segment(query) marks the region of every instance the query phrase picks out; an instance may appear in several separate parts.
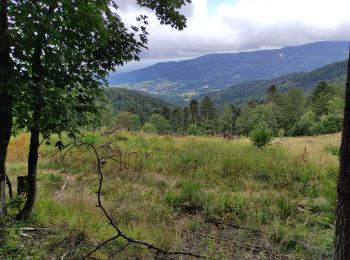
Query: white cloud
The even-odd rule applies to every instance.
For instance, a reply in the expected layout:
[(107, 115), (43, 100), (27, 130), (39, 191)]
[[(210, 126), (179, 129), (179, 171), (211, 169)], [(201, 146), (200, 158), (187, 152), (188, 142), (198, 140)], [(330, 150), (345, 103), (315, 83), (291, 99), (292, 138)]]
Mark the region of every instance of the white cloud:
[(193, 57), (215, 52), (230, 52), (280, 47), (288, 45), (294, 45), (323, 40), (350, 40), (350, 17), (348, 13), (350, 6), (350, 0), (239, 0), (234, 2), (226, 0), (213, 12), (208, 13), (207, 0), (193, 0), (193, 4), (182, 10), (188, 15), (188, 26), (184, 31), (179, 32), (169, 27), (160, 25), (156, 18), (148, 10), (136, 8), (135, 0), (121, 0), (121, 15), (130, 25), (138, 14), (146, 12), (149, 16), (149, 41), (149, 50), (144, 51), (142, 55), (143, 59), (167, 59)]

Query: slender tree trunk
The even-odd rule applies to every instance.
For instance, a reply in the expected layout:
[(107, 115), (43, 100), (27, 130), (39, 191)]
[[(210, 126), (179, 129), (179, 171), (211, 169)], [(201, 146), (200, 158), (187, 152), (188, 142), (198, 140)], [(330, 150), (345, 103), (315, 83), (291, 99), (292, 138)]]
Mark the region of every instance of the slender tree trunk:
[(36, 182), (37, 164), (38, 160), (39, 138), (39, 131), (33, 130), (32, 129), (31, 133), (29, 153), (28, 160), (28, 194), (26, 202), (24, 207), (21, 211), (17, 216), (16, 218), (19, 220), (27, 219), (30, 215), (34, 206), (34, 204), (36, 199), (37, 189)]
[(12, 198), (13, 198), (13, 194), (12, 185), (10, 180), (7, 174), (6, 175), (6, 183), (8, 187), (9, 197)]
[(337, 190), (338, 196), (336, 214), (336, 224), (335, 243), (335, 247), (334, 260), (346, 260), (350, 259), (350, 61), (348, 61), (348, 71), (346, 87), (345, 98), (345, 103), (344, 116), (342, 138), (340, 152), (340, 171)]
[(42, 91), (41, 89), (43, 69), (42, 67), (41, 60), (44, 37), (44, 32), (40, 32), (37, 37), (34, 49), (33, 58), (33, 74), (32, 78), (33, 82), (33, 102), (32, 125), (30, 131), (31, 135), (28, 159), (28, 193), (26, 202), (22, 210), (16, 216), (17, 220), (27, 219), (30, 215), (33, 209), (36, 198), (37, 190), (36, 181), (36, 177), (38, 158), (39, 143), (40, 129), (40, 121), (42, 110)]
[(12, 124), (12, 96), (10, 95), (9, 82), (11, 76), (12, 70), (10, 56), (10, 51), (8, 35), (7, 4), (7, 0), (1, 0), (0, 5), (0, 216), (4, 215), (6, 211), (6, 193), (5, 189), (6, 181), (6, 170), (5, 166), (6, 162), (7, 150), (11, 134)]
[(5, 166), (6, 162), (7, 150), (11, 134), (12, 122), (12, 103), (10, 95), (0, 94), (0, 119), (1, 117), (0, 124), (0, 216), (4, 215), (6, 211), (6, 168)]

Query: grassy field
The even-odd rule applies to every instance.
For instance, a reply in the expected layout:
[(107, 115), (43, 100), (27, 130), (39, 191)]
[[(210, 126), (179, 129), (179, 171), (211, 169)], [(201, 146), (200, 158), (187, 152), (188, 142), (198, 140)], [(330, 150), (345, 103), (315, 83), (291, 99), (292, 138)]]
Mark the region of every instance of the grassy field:
[[(334, 230), (334, 213), (336, 198), (336, 183), (338, 172), (338, 150), (340, 134), (311, 137), (277, 139), (265, 149), (256, 150), (246, 138), (229, 141), (214, 137), (190, 137), (160, 136), (137, 133), (120, 132), (108, 137), (85, 135), (84, 140), (88, 142), (92, 141), (102, 155), (115, 152), (117, 147), (121, 151), (119, 159), (124, 163), (106, 162), (103, 167), (105, 174), (102, 193), (104, 204), (124, 232), (130, 236), (147, 241), (168, 250), (186, 250), (200, 254), (209, 259), (326, 259), (331, 256)], [(100, 242), (114, 235), (114, 231), (96, 204), (96, 193), (98, 186), (95, 156), (86, 146), (70, 150), (63, 160), (53, 145), (57, 139), (53, 138), (50, 144), (42, 144), (38, 176), (38, 198), (33, 216), (29, 221), (22, 223), (4, 221), (4, 235), (0, 244), (0, 254), (6, 257), (17, 256), (32, 256), (39, 259), (58, 258), (72, 259), (80, 258)], [(14, 184), (16, 176), (26, 174), (26, 162), (28, 136), (24, 134), (11, 139), (8, 161), (8, 172)], [(130, 245), (113, 259), (149, 259), (153, 256), (146, 251)], [(124, 241), (118, 240), (109, 244), (94, 254), (97, 259), (105, 259), (123, 245)], [(14, 215), (21, 202), (19, 198), (10, 203), (9, 213)], [(111, 152), (100, 146), (110, 140), (116, 145)], [(22, 227), (37, 227), (33, 232)]]

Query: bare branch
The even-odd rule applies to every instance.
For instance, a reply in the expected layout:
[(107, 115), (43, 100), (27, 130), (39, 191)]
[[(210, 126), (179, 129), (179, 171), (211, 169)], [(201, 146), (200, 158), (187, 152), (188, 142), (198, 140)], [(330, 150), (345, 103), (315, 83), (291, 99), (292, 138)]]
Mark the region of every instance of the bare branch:
[(135, 239), (125, 234), (114, 221), (110, 214), (104, 206), (102, 202), (102, 189), (104, 177), (104, 173), (102, 167), (108, 160), (119, 163), (128, 165), (126, 167), (130, 167), (129, 162), (121, 162), (121, 151), (116, 145), (115, 147), (110, 141), (103, 147), (114, 147), (117, 153), (106, 156), (100, 156), (98, 150), (93, 143), (75, 142), (70, 145), (65, 147), (67, 150), (64, 152), (63, 157), (67, 154), (68, 150), (79, 147), (84, 146), (89, 147), (92, 151), (96, 159), (97, 165), (98, 184), (97, 197), (98, 206), (102, 211), (104, 215), (107, 219), (109, 223), (116, 231), (116, 235), (106, 240), (100, 244), (93, 250), (86, 255), (85, 258), (90, 256), (101, 248), (108, 243), (119, 238), (123, 238), (127, 243), (122, 247), (112, 254), (115, 255), (123, 250), (130, 245), (139, 246), (143, 249), (152, 252), (156, 255), (160, 254), (164, 256), (187, 256), (196, 258), (200, 259), (204, 259), (203, 256), (195, 253), (184, 251), (168, 251), (153, 244), (149, 243), (145, 241)]

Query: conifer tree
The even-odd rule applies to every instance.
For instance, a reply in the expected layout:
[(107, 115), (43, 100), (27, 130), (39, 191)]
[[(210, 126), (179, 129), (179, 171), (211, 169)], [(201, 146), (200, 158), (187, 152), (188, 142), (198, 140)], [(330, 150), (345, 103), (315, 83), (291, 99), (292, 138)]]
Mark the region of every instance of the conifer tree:
[(198, 102), (194, 99), (190, 101), (189, 108), (190, 122), (193, 124), (197, 124), (195, 125), (199, 124), (199, 111)]

